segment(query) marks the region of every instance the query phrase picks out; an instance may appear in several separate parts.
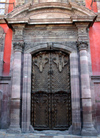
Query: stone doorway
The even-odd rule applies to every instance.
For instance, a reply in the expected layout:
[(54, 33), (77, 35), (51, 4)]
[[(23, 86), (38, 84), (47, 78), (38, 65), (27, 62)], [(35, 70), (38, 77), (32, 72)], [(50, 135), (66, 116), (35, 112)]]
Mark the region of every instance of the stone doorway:
[(71, 119), (72, 121), (71, 112), (71, 98), (70, 79), (70, 64), (69, 55), (63, 52), (55, 50), (51, 50), (49, 51), (38, 52), (32, 56), (32, 83), (31, 102), (31, 123), (35, 130), (64, 130), (68, 129), (71, 125)]

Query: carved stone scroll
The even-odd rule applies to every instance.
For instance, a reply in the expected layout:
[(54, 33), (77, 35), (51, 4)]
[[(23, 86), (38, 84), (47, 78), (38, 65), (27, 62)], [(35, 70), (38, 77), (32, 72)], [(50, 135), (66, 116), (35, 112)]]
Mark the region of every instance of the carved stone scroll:
[(77, 46), (80, 52), (80, 50), (87, 50), (88, 48), (88, 43), (86, 41), (82, 42), (84, 41), (79, 41), (77, 42)]
[(15, 42), (13, 43), (14, 51), (17, 51), (22, 52), (22, 51), (24, 47), (24, 42)]

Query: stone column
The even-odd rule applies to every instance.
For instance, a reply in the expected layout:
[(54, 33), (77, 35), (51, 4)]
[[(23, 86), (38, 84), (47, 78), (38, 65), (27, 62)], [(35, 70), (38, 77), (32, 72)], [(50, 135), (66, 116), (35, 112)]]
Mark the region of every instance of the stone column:
[[(80, 85), (79, 80), (79, 73), (78, 60), (78, 56), (77, 52), (72, 52), (70, 55), (70, 67), (71, 83), (71, 92), (72, 108), (72, 128), (70, 127), (69, 133), (71, 133), (75, 134), (80, 135), (81, 131), (81, 122), (80, 107), (80, 92), (79, 85), (80, 87), (79, 83)], [(73, 132), (70, 132), (71, 131)]]
[(88, 42), (89, 44), (88, 35), (87, 29), (89, 24), (87, 23), (76, 23), (76, 24), (78, 31), (78, 42), (77, 44), (79, 52), (80, 66), (80, 72), (81, 84), (80, 89), (81, 87), (81, 95), (82, 111), (82, 122), (83, 122), (81, 134), (87, 136), (87, 135), (90, 136), (97, 135), (97, 131), (95, 129), (93, 125), (92, 111), (92, 100), (91, 95), (90, 82), (89, 69), (89, 65), (88, 50), (89, 52), (88, 47)]
[(23, 84), (22, 99), (22, 132), (33, 132), (34, 130), (30, 124), (32, 123), (30, 123), (31, 117), (30, 119), (31, 113), (30, 115), (31, 111), (31, 62), (32, 62), (31, 58), (31, 54), (24, 54), (23, 65)]
[(14, 44), (13, 42), (14, 53), (14, 57), (13, 68), (12, 81), (12, 85), (11, 100), (11, 117), (10, 124), (11, 122), (9, 129), (8, 128), (7, 132), (12, 133), (19, 133), (21, 132), (20, 125), (20, 99), (21, 95), (20, 97), (21, 93), (21, 64), (22, 50), (24, 46), (24, 43), (22, 42), (15, 42)]
[(83, 121), (83, 125), (81, 134), (86, 136), (90, 136), (97, 135), (97, 131), (95, 129), (93, 125), (92, 110), (92, 102), (91, 97), (90, 82), (89, 74), (88, 59), (88, 55), (87, 51), (88, 47), (88, 43), (84, 41), (78, 41), (78, 46), (80, 58), (80, 63), (81, 79), (81, 91), (82, 107), (82, 111)]

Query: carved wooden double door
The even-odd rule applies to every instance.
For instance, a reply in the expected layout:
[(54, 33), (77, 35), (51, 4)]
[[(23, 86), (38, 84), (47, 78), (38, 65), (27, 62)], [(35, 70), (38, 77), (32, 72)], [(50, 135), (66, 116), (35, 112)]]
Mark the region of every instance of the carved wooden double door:
[(69, 55), (65, 54), (64, 52), (58, 51), (54, 51), (50, 50), (52, 51), (46, 51), (40, 52), (36, 54), (32, 57), (32, 91), (31, 98), (31, 123), (34, 128), (34, 129), (41, 130), (47, 130), (52, 129), (63, 130), (68, 129), (71, 124), (71, 101), (70, 84), (70, 80), (69, 61)]

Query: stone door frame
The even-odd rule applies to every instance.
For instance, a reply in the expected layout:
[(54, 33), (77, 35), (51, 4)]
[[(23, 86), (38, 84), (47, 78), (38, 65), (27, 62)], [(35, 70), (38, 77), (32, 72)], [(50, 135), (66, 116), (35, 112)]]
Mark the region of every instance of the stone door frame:
[(31, 109), (31, 77), (32, 59), (32, 55), (38, 51), (47, 50), (51, 48), (57, 50), (63, 51), (69, 54), (70, 60), (70, 78), (71, 86), (71, 96), (72, 114), (72, 125), (69, 129), (69, 133), (78, 134), (82, 133), (81, 132), (81, 123), (80, 100), (79, 76), (79, 63), (78, 58), (79, 58), (77, 50), (74, 49), (63, 44), (59, 43), (55, 44), (51, 43), (42, 43), (44, 44), (39, 44), (28, 50), (24, 52), (23, 67), (23, 81), (22, 98), (22, 120), (21, 124), (22, 132), (30, 132), (28, 131), (34, 132), (34, 128), (31, 125), (30, 117)]

